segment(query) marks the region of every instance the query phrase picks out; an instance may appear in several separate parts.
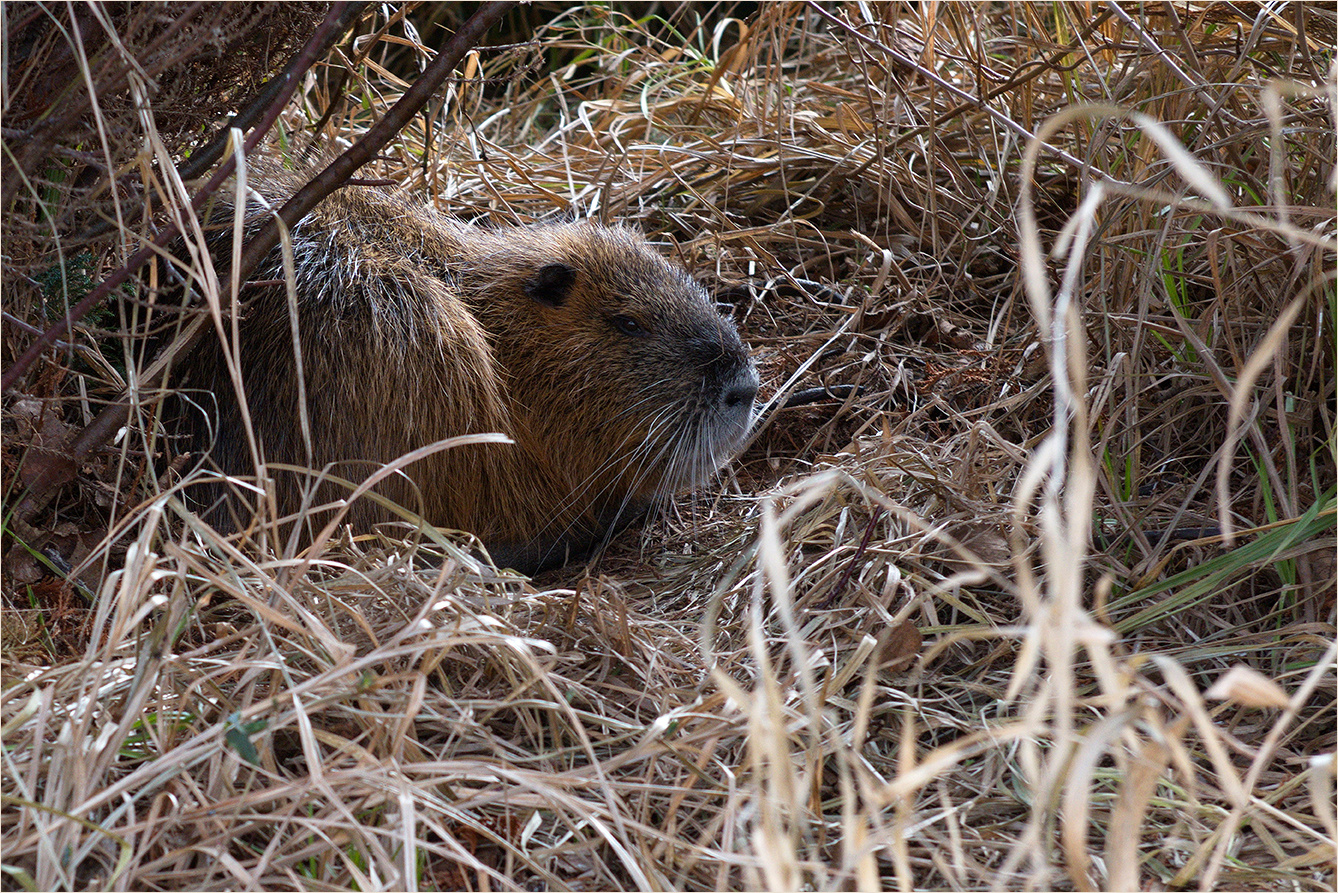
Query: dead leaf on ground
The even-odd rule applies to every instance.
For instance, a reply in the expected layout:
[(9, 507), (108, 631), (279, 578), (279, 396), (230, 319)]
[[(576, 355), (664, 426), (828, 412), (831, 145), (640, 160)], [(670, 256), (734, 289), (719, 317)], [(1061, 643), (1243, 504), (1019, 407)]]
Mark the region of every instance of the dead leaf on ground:
[(922, 634), (909, 622), (903, 621), (885, 632), (880, 638), (879, 664), (881, 669), (891, 672), (901, 672), (909, 668), (921, 651), (923, 643)]

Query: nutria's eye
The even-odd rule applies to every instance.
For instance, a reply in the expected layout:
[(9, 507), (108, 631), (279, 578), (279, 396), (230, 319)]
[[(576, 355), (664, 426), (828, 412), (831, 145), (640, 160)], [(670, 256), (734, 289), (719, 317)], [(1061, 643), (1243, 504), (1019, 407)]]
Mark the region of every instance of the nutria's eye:
[(640, 337), (649, 334), (645, 328), (632, 317), (624, 315), (614, 315), (610, 320), (613, 326), (620, 332), (625, 335), (632, 337)]

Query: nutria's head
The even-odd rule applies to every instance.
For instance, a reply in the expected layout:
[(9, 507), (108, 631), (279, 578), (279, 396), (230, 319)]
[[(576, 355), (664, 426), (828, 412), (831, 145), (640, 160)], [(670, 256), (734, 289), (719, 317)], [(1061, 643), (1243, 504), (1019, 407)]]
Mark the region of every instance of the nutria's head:
[(690, 489), (704, 482), (740, 448), (751, 423), (759, 377), (732, 321), (721, 315), (704, 289), (681, 269), (669, 263), (632, 230), (580, 223), (527, 230), (522, 241), (501, 234), (494, 283), (502, 278), (506, 300), (483, 296), (490, 306), (474, 306), (496, 338), (492, 346), (503, 374), (517, 437), (546, 452), (570, 482), (574, 494), (593, 503), (649, 498)]

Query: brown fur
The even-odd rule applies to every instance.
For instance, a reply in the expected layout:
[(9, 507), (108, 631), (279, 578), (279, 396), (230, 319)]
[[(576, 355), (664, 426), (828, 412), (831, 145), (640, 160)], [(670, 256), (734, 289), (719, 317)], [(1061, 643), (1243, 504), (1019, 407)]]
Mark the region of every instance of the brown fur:
[[(246, 291), (240, 338), (245, 395), (265, 462), (299, 465), (361, 482), (380, 464), (449, 436), (504, 432), (516, 443), (475, 445), (439, 451), (376, 486), (377, 491), (439, 526), (475, 531), (503, 562), (532, 570), (587, 548), (613, 523), (660, 496), (699, 485), (738, 448), (749, 422), (758, 377), (736, 331), (685, 272), (669, 264), (631, 230), (580, 223), (493, 230), (471, 227), (367, 187), (345, 187), (316, 208), (293, 232), (300, 333), (312, 448), (308, 456), (299, 423), (297, 376), (287, 299), (281, 286)], [(190, 378), (218, 401), (217, 427), (196, 426), (219, 468), (232, 475), (254, 475), (256, 466), (217, 338), (190, 359)], [(289, 515), (302, 508), (310, 477), (272, 471), (278, 509)], [(370, 499), (360, 499), (347, 517), (359, 530), (393, 516)], [(274, 205), (292, 189), (291, 179), (271, 173), (260, 187)], [(325, 484), (307, 506), (346, 496), (348, 491)], [(278, 250), (256, 280), (282, 277)], [(240, 524), (246, 518), (234, 491), (227, 509)], [(261, 211), (250, 208), (248, 226), (257, 225)], [(227, 231), (230, 214), (213, 216)]]

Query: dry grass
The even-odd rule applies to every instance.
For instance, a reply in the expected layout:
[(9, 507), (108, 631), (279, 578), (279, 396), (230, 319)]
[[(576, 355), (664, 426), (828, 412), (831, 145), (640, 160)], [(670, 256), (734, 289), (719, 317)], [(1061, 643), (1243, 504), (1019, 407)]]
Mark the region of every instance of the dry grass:
[[(365, 176), (391, 178), (460, 216), (514, 223), (574, 214), (637, 222), (717, 290), (755, 350), (772, 406), (750, 447), (714, 490), (683, 499), (644, 531), (622, 535), (601, 564), (525, 581), (480, 564), (456, 540), (393, 529), (300, 555), (222, 539), (187, 512), (149, 380), (126, 435), (97, 454), (30, 528), (12, 524), (25, 451), (54, 453), (149, 359), (123, 319), (89, 323), (5, 397), (6, 542), (2, 797), (5, 884), (32, 889), (1160, 889), (1333, 889), (1335, 882), (1335, 137), (1334, 14), (1325, 8), (1208, 5), (808, 5), (785, 2), (740, 21), (726, 7), (684, 5), (669, 24), (640, 7), (525, 8), (511, 24), (515, 47), (481, 52), (428, 124), (419, 118)], [(341, 88), (337, 68), (315, 72), (285, 119), (287, 145), (299, 151), (332, 103), (323, 139), (356, 135), (397, 97), (449, 9), (427, 4), (387, 27), (380, 10), (339, 53), (357, 68)], [(38, 223), (39, 186), (19, 189), (5, 223), (6, 357), (53, 298), (32, 281), (77, 227)], [(117, 146), (153, 204), (167, 191), (133, 127)], [(832, 398), (786, 406), (785, 393), (841, 385)], [(132, 247), (144, 225), (132, 214), (121, 231)], [(115, 257), (90, 258), (93, 281)]]

